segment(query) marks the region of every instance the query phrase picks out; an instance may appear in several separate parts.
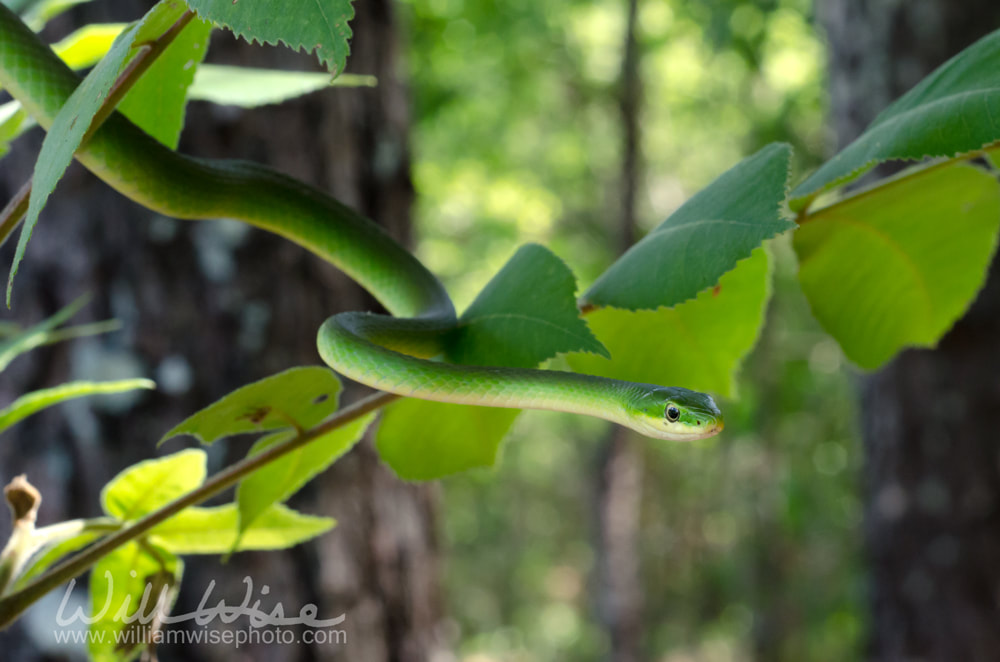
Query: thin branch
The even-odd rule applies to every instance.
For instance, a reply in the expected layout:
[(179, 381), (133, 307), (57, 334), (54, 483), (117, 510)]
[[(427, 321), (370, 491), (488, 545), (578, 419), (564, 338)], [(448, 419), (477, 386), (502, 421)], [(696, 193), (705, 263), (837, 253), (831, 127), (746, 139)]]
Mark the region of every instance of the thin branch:
[(257, 455), (246, 458), (215, 474), (199, 487), (167, 504), (130, 525), (100, 540), (79, 554), (50, 569), (21, 589), (0, 600), (0, 629), (6, 628), (33, 603), (63, 583), (81, 574), (92, 566), (101, 558), (122, 545), (138, 538), (159, 524), (188, 507), (198, 504), (234, 485), (252, 472), (352, 421), (380, 408), (401, 397), (390, 393), (378, 392), (341, 410), (327, 421), (290, 440), (276, 445)]

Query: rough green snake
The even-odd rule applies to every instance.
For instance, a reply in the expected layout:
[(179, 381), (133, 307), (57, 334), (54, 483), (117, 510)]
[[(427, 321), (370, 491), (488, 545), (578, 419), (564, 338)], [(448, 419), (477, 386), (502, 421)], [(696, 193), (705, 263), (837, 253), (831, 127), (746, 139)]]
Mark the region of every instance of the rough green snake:
[[(560, 371), (455, 365), (433, 359), (441, 355), (445, 334), (457, 324), (454, 307), (442, 284), (413, 256), (372, 223), (324, 193), (266, 167), (250, 162), (192, 158), (166, 148), (115, 112), (75, 155), (83, 165), (124, 195), (164, 215), (184, 219), (234, 218), (290, 239), (338, 267), (372, 293), (393, 316), (356, 312), (341, 313), (328, 319), (318, 331), (318, 349), (324, 361), (341, 374), (372, 387), (401, 395), (452, 403), (562, 411), (599, 417), (629, 427), (649, 437), (678, 440), (701, 439), (715, 434), (724, 427), (721, 413), (710, 396), (683, 388), (655, 386)], [(0, 3), (0, 84), (46, 129), (79, 83), (78, 77), (9, 10)]]

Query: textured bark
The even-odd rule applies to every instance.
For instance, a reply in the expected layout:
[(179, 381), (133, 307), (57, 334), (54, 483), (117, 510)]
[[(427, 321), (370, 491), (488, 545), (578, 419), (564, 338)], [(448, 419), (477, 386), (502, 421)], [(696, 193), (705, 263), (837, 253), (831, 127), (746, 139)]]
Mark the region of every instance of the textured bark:
[[(0, 385), (0, 397), (8, 400), (20, 392), (122, 365), (157, 378), (162, 388), (122, 414), (72, 405), (29, 419), (7, 434), (0, 447), (0, 479), (25, 471), (45, 496), (40, 522), (97, 514), (99, 487), (124, 466), (157, 453), (153, 443), (178, 420), (236, 387), (293, 365), (319, 364), (314, 333), (326, 317), (340, 310), (373, 307), (372, 299), (328, 265), (286, 241), (232, 224), (178, 222), (157, 217), (114, 193), (75, 165), (44, 212), (14, 292), (17, 319), (37, 320), (86, 291), (95, 297), (79, 319), (116, 317), (124, 322), (124, 331), (93, 341), (59, 346), (15, 363)], [(194, 610), (210, 580), (218, 582), (212, 596), (240, 603), (246, 575), (292, 612), (312, 601), (324, 616), (346, 613), (347, 646), (248, 646), (239, 650), (242, 659), (426, 660), (438, 649), (439, 600), (433, 489), (401, 483), (388, 473), (366, 442), (333, 467), (292, 502), (302, 510), (336, 517), (340, 526), (316, 542), (285, 552), (238, 554), (225, 567), (212, 558), (189, 562), (178, 610)], [(207, 156), (241, 157), (265, 162), (324, 188), (385, 226), (400, 240), (407, 241), (413, 192), (409, 171), (407, 94), (398, 77), (398, 34), (389, 0), (357, 3), (349, 70), (378, 76), (377, 89), (332, 89), (298, 102), (246, 112), (202, 105), (192, 107), (181, 149)], [(312, 62), (287, 50), (249, 47), (217, 33), (212, 50), (232, 62), (303, 68)], [(28, 636), (24, 626), (0, 634), (0, 645), (22, 647), (17, 659), (29, 660), (51, 651), (51, 622), (35, 623), (44, 636)], [(28, 175), (39, 141), (28, 139), (0, 171), (3, 198), (9, 197)], [(149, 3), (88, 4), (74, 22), (128, 18), (139, 15)], [(233, 648), (204, 646), (162, 651), (161, 659), (233, 659)], [(246, 443), (211, 449), (211, 471), (243, 455)], [(172, 442), (159, 453), (177, 451), (182, 443)], [(9, 264), (12, 246), (3, 250), (3, 264)]]
[[(866, 468), (866, 539), (871, 566), (872, 629), (869, 645), (870, 660), (987, 661), (1000, 659), (1000, 480), (1000, 447), (996, 444), (1000, 422), (1000, 267), (995, 262), (987, 282), (972, 308), (933, 351), (905, 351), (885, 368), (863, 380), (862, 405)], [(841, 146), (856, 136), (881, 108), (949, 57), (1000, 24), (1000, 6), (993, 0), (928, 0), (900, 2), (829, 0), (822, 5), (831, 48), (832, 123)]]

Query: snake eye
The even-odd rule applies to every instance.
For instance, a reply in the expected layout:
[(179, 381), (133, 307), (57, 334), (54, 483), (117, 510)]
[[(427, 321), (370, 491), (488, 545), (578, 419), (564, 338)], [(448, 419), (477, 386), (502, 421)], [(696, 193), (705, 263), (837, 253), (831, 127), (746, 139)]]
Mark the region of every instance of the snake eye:
[(665, 414), (668, 421), (674, 422), (678, 420), (680, 415), (680, 411), (675, 405), (671, 405), (666, 408)]

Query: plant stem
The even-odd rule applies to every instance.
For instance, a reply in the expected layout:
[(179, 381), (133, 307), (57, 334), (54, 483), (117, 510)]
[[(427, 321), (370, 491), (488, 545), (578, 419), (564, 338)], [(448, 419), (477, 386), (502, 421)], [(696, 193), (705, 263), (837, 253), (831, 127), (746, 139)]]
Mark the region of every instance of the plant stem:
[(392, 393), (378, 392), (342, 409), (327, 421), (287, 441), (276, 445), (257, 455), (246, 458), (215, 474), (199, 487), (101, 540), (77, 555), (48, 570), (21, 589), (0, 600), (0, 629), (7, 627), (32, 604), (59, 585), (81, 574), (114, 549), (143, 535), (159, 524), (188, 507), (200, 503), (232, 486), (254, 471), (350, 422), (378, 409), (400, 397)]

